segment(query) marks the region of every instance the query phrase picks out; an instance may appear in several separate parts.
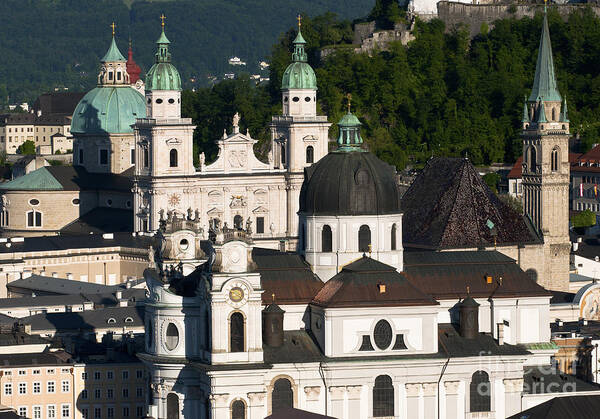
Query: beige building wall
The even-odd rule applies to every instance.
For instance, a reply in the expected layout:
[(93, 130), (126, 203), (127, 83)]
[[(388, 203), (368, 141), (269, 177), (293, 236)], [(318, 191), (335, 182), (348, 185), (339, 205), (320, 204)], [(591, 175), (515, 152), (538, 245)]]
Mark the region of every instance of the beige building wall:
[(39, 146), (52, 146), (52, 135), (59, 133), (64, 135), (67, 137), (71, 137), (70, 130), (70, 124), (65, 125), (35, 125), (35, 134), (34, 139), (36, 147)]
[(98, 173), (112, 173), (119, 174), (133, 166), (135, 158), (133, 150), (135, 149), (134, 134), (109, 134), (102, 136), (89, 136), (79, 135), (73, 142), (73, 161), (74, 165), (80, 165), (85, 167), (89, 172)]
[(34, 124), (19, 125), (13, 124), (15, 125), (8, 125), (0, 128), (0, 152), (4, 152), (7, 154), (16, 154), (19, 146), (28, 140), (35, 141), (34, 130)]
[(96, 418), (98, 411), (101, 418), (129, 419), (144, 417), (146, 410), (146, 395), (147, 391), (146, 376), (144, 365), (140, 362), (118, 363), (109, 361), (90, 364), (79, 364), (75, 366), (75, 388), (74, 393), (76, 409), (74, 419)]
[[(74, 418), (74, 408), (75, 404), (74, 393), (74, 367), (62, 365), (34, 365), (36, 366), (13, 367), (0, 367), (0, 404), (15, 408), (17, 412), (28, 418), (61, 418)], [(39, 410), (41, 416), (36, 416)], [(55, 416), (50, 416), (53, 410)], [(69, 415), (63, 415), (64, 411)]]

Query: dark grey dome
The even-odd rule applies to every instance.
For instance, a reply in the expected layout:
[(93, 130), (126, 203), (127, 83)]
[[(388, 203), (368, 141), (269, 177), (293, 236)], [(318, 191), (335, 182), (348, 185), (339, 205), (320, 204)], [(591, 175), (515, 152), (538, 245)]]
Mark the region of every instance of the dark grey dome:
[(359, 151), (350, 152), (336, 151), (330, 153), (313, 165), (305, 170), (305, 176), (300, 196), (300, 211), (308, 215), (369, 215), (396, 214), (401, 213), (399, 194), (396, 179), (396, 172), (394, 167), (384, 162), (371, 153)]

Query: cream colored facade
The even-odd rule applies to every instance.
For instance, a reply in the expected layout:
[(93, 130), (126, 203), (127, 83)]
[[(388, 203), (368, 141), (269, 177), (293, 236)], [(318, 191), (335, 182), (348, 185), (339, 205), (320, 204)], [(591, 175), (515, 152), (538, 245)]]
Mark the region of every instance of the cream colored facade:
[(58, 365), (34, 365), (3, 367), (0, 371), (0, 404), (15, 408), (18, 414), (28, 418), (43, 419), (68, 419), (75, 418), (74, 408), (75, 404), (74, 391), (75, 372), (76, 368), (71, 365), (60, 364)]
[(34, 126), (33, 122), (29, 123), (25, 122), (21, 123), (11, 123), (0, 127), (0, 152), (3, 152), (7, 154), (16, 154), (18, 147), (28, 140), (35, 141), (34, 130)]
[[(71, 137), (71, 143), (69, 149), (73, 150), (72, 149), (72, 137), (70, 131), (70, 117), (65, 119), (64, 124), (50, 124), (40, 123), (36, 124), (35, 129), (35, 140), (34, 140), (36, 147), (50, 146), (50, 147), (54, 148), (53, 145), (52, 136), (56, 134), (61, 134), (68, 138)], [(51, 154), (56, 154), (53, 150)]]

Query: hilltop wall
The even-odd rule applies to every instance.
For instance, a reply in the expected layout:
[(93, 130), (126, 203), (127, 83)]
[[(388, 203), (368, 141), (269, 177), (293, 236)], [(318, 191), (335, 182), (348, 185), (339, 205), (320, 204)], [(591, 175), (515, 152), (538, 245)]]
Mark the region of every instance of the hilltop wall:
[[(492, 29), (494, 20), (513, 17), (518, 19), (525, 16), (532, 17), (538, 12), (543, 11), (543, 5), (525, 4), (468, 4), (445, 1), (440, 1), (437, 6), (438, 8), (438, 18), (445, 22), (447, 31), (451, 30), (458, 25), (464, 24), (470, 28), (471, 38), (479, 33), (484, 22)], [(596, 4), (568, 4), (560, 5), (552, 4), (552, 8), (558, 10), (560, 14), (565, 18), (571, 11), (582, 8), (589, 7), (600, 17), (600, 7)]]

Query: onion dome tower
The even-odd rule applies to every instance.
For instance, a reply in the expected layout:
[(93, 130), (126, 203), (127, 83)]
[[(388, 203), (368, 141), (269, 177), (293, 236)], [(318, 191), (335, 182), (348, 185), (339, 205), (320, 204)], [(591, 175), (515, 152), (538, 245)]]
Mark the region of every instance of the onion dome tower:
[(130, 85), (141, 94), (144, 94), (144, 83), (140, 76), (142, 71), (138, 64), (135, 61), (133, 57), (133, 52), (131, 39), (130, 38), (128, 52), (128, 56), (126, 64), (126, 68), (130, 78)]
[(133, 137), (133, 128), (136, 118), (143, 118), (147, 115), (143, 96), (130, 87), (130, 77), (127, 71), (125, 59), (117, 47), (114, 34), (115, 27), (113, 23), (113, 34), (108, 51), (101, 60), (101, 68), (98, 78), (98, 85), (81, 99), (74, 112), (71, 125), (71, 132), (74, 137), (74, 164), (84, 166), (89, 172), (121, 173), (133, 165), (131, 157), (134, 148)]
[(349, 111), (339, 122), (338, 148), (304, 171), (305, 177), (300, 196), (301, 238), (301, 251), (314, 270), (323, 280), (327, 280), (336, 274), (342, 266), (366, 254), (370, 254), (373, 258), (402, 270), (402, 218), (395, 168), (364, 149), (360, 130), (361, 124), (357, 117)]
[(569, 190), (570, 176), (569, 153), (569, 124), (566, 102), (559, 93), (556, 79), (546, 10), (544, 10), (542, 30), (532, 91), (526, 102), (522, 121), (523, 157), (522, 181), (523, 187), (523, 208), (526, 216), (539, 236), (543, 238), (544, 246), (544, 272), (537, 273), (542, 286), (553, 290), (568, 291), (569, 277)]

